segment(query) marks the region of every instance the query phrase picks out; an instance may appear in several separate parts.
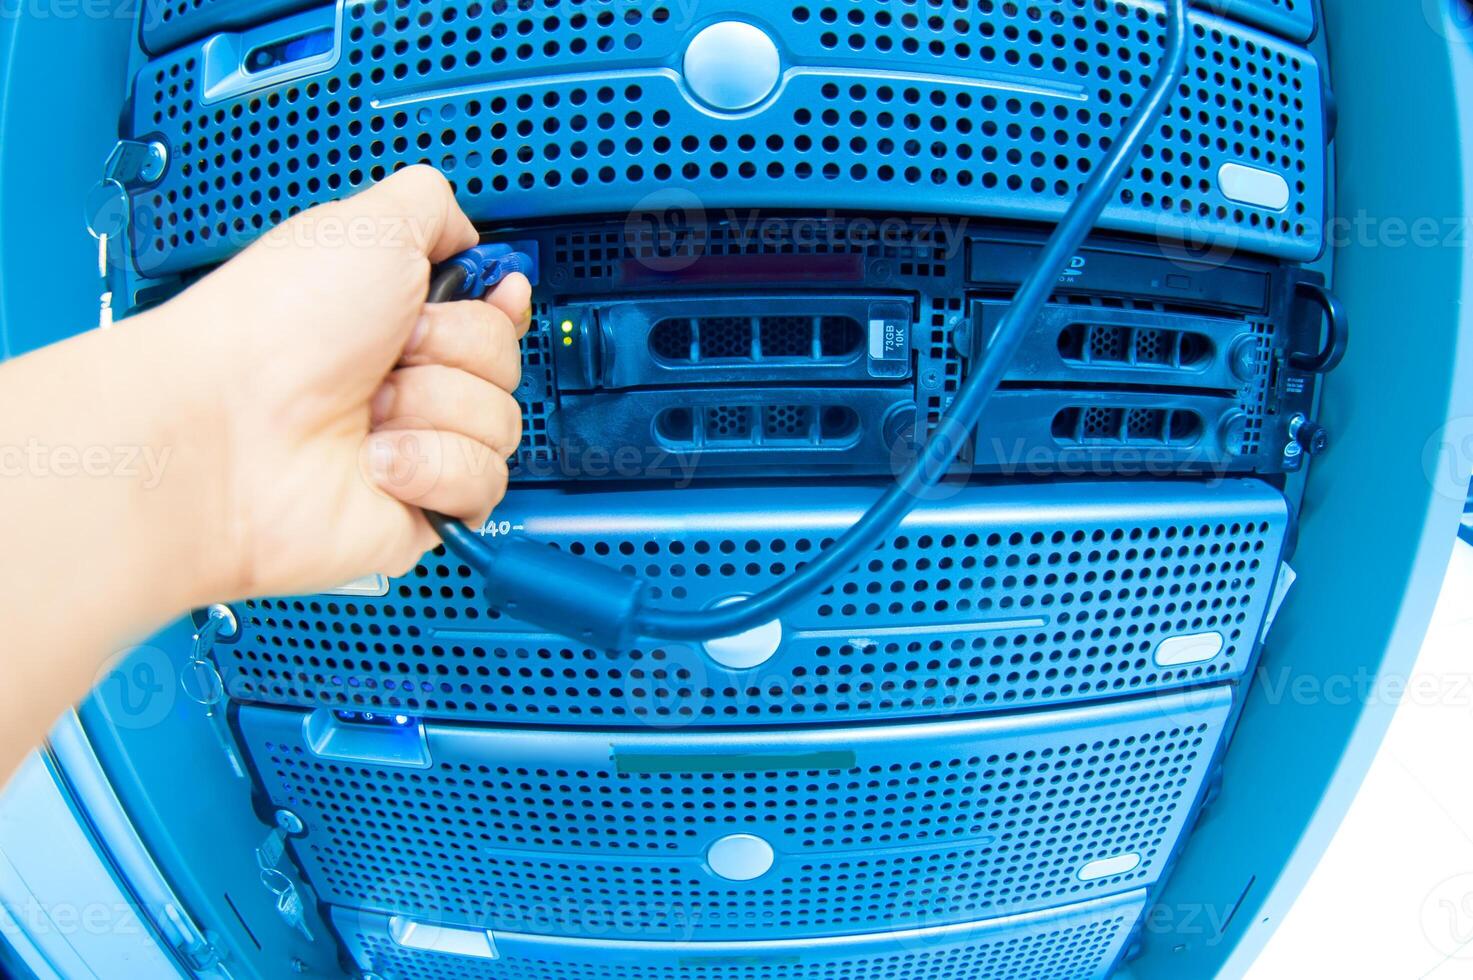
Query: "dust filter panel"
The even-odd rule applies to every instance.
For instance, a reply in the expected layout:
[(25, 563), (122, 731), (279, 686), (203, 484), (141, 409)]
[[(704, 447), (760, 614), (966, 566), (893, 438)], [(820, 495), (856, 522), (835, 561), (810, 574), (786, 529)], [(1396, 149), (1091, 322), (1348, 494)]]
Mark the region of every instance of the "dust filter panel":
[(1137, 891), (1113, 898), (1093, 900), (1046, 912), (949, 927), (835, 939), (706, 943), (647, 943), (623, 941), (579, 941), (505, 933), (437, 931), (434, 925), (360, 910), (333, 908), (330, 919), (357, 965), (388, 980), (984, 980), (1100, 980), (1108, 974), (1145, 909), (1145, 892)]
[(292, 845), (309, 881), (325, 902), (449, 924), (549, 935), (670, 941), (831, 936), (939, 926), (1032, 911), (1150, 885), (1159, 876), (1186, 825), (1215, 752), (1231, 702), (1227, 687), (1219, 687), (1088, 707), (940, 723), (780, 732), (522, 732), (476, 726), (348, 721), (332, 712), (246, 707), (238, 714), (243, 741), (271, 803), (301, 816), (306, 830)]
[[(1161, 482), (1125, 481), (954, 487), (920, 506), (895, 534), (823, 592), (798, 604), (782, 621), (732, 641), (695, 645), (645, 643), (613, 656), (489, 612), (481, 581), (466, 566), (436, 550), (405, 578), (381, 583), (382, 593), (254, 600), (241, 607), (242, 637), (215, 650), (229, 694), (242, 701), (517, 724), (576, 726), (797, 725), (997, 711), (1138, 693), (1237, 677), (1250, 658), (1267, 609), (1287, 524), (1287, 506), (1279, 493), (1259, 481)], [(698, 608), (758, 591), (817, 554), (871, 504), (877, 491), (843, 486), (793, 486), (775, 490), (709, 488), (588, 494), (514, 490), (497, 511), (498, 529), (517, 527), (560, 548), (639, 573), (651, 583), (661, 604)], [(1204, 659), (1157, 658), (1158, 647), (1192, 639), (1215, 651)]]
[[(1076, 0), (993, 3), (947, 14), (872, 0), (755, 7), (735, 0), (703, 2), (697, 25), (675, 4), (573, 4), (536, 12), (493, 3), (366, 0), (310, 10), (242, 32), (191, 43), (147, 64), (136, 78), (131, 135), (165, 143), (170, 163), (158, 182), (134, 194), (132, 220), (136, 261), (145, 274), (169, 273), (218, 261), (290, 214), (367, 186), (408, 163), (430, 163), (446, 172), (471, 217), (495, 223), (556, 215), (737, 208), (871, 209), (899, 194), (914, 211), (1042, 221), (1058, 220), (1149, 84), (1165, 38), (1161, 4)], [(1250, 27), (1201, 12), (1193, 14), (1189, 68), (1167, 113), (1099, 222), (1103, 228), (1302, 260), (1318, 255), (1323, 239), (1326, 139), (1320, 70), (1311, 52)], [(767, 66), (768, 88), (747, 105), (748, 66)], [(741, 39), (713, 46), (697, 43), (713, 23)]]

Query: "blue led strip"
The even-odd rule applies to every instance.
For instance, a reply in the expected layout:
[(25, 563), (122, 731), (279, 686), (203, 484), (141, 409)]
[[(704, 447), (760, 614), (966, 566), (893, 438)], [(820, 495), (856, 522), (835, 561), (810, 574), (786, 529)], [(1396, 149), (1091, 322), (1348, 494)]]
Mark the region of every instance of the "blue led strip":
[[(673, 206), (657, 193), (677, 185), (706, 207), (870, 209), (901, 194), (909, 210), (1044, 221), (1057, 220), (1145, 87), (1165, 29), (1155, 5), (1072, 0), (999, 5), (987, 12), (910, 23), (887, 3), (811, 4), (780, 16), (752, 14), (751, 5), (725, 0), (701, 5), (702, 20), (727, 16), (759, 25), (780, 49), (784, 72), (775, 92), (752, 110), (724, 114), (703, 106), (681, 79), (682, 55), (698, 25), (683, 23), (677, 5), (582, 9), (546, 16), (492, 14), (493, 5), (348, 3), (338, 11), (335, 59), (251, 75), (231, 61), (274, 41), (272, 30), (182, 48), (147, 65), (137, 79), (132, 131), (168, 144), (171, 164), (159, 184), (135, 193), (135, 253), (143, 272), (159, 274), (219, 261), (288, 214), (371, 183), (406, 163), (427, 162), (446, 170), (471, 216), (484, 221)], [(1188, 73), (1176, 101), (1100, 223), (1103, 228), (1229, 246), (1290, 259), (1310, 259), (1320, 252), (1326, 157), (1319, 66), (1307, 51), (1247, 27), (1198, 12)], [(1223, 189), (1243, 197), (1287, 198), (1281, 211), (1235, 201)]]
[[(481, 726), (433, 725), (394, 727), (278, 708), (242, 707), (238, 724), (267, 796), (301, 818), (307, 830), (292, 843), (296, 855), (322, 901), (447, 924), (556, 936), (664, 941), (811, 938), (941, 926), (1039, 910), (1152, 885), (1184, 831), (1215, 753), (1231, 703), (1226, 686), (1101, 705), (952, 722), (774, 732), (540, 732), (535, 736)], [(740, 835), (753, 849), (731, 859), (730, 838)]]

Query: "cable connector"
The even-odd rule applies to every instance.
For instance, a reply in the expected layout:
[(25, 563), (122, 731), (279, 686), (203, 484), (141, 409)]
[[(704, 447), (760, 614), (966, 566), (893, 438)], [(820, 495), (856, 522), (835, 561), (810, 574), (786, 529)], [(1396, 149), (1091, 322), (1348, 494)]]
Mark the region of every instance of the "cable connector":
[(537, 627), (548, 628), (602, 650), (621, 653), (633, 643), (646, 592), (644, 582), (618, 569), (571, 554), (525, 536), (513, 535), (488, 542), (456, 520), (432, 513), (427, 516), (447, 547), (484, 579), (488, 601), (505, 614)]
[(534, 287), (539, 284), (538, 244), (535, 240), (482, 244), (457, 255), (438, 268), (435, 282), (453, 270), (461, 276), (451, 295), (434, 298), (438, 302), (479, 298), (510, 274), (522, 273)]

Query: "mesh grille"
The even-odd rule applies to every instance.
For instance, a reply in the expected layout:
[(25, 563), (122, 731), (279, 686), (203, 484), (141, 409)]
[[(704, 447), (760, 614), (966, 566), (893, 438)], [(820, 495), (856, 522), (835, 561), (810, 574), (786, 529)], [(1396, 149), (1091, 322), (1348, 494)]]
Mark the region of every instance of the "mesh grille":
[[(378, 759), (321, 758), (306, 745), (302, 714), (282, 709), (244, 708), (240, 719), (242, 734), (271, 801), (300, 815), (309, 829), (294, 845), (310, 881), (326, 902), (499, 930), (570, 936), (708, 940), (799, 937), (936, 926), (1040, 909), (1152, 883), (1176, 843), (1213, 755), (1229, 703), (1225, 687), (1210, 691), (985, 722), (819, 730), (802, 739), (731, 733), (644, 738), (603, 733), (538, 735), (534, 754), (526, 736), (438, 725), (428, 728), (429, 769), (411, 769)], [(777, 852), (770, 870), (753, 881), (728, 881), (707, 870), (706, 848), (736, 833), (759, 835)], [(1080, 874), (1087, 865), (1123, 855), (1140, 859), (1125, 872), (1091, 881)]]
[(743, 943), (713, 951), (695, 944), (632, 945), (614, 942), (575, 947), (548, 939), (498, 935), (496, 961), (407, 950), (393, 941), (386, 916), (334, 908), (332, 921), (358, 963), (393, 980), (982, 980), (1101, 980), (1115, 962), (1143, 908), (1143, 895), (1137, 891), (1117, 898), (1081, 903), (1052, 913), (928, 932), (856, 937), (823, 947), (797, 943)]
[(517, 393), (522, 408), (522, 440), (513, 464), (520, 467), (553, 461), (557, 456), (551, 425), (556, 396), (547, 304), (539, 303), (535, 305), (533, 322), (522, 342), (522, 381)]
[(1190, 446), (1204, 435), (1204, 422), (1199, 414), (1190, 410), (1170, 410), (1155, 408), (1126, 408), (1090, 406), (1086, 407), (1067, 407), (1057, 412), (1052, 427), (1055, 439), (1065, 445), (1096, 447), (1174, 447)]
[(782, 360), (845, 360), (859, 353), (863, 340), (863, 328), (852, 317), (767, 315), (748, 317), (721, 316), (665, 319), (651, 327), (649, 342), (652, 353), (666, 361), (688, 364), (725, 361), (760, 362)]
[(799, 440), (807, 442), (813, 440), (814, 411), (811, 405), (778, 405), (765, 407), (763, 411), (764, 434), (768, 441)]
[[(290, 12), (314, 6), (311, 0), (153, 0), (143, 0), (141, 40), (148, 51), (158, 53), (211, 32), (239, 25), (259, 23)], [(1302, 40), (1308, 39), (1313, 31), (1314, 19), (1310, 0), (1194, 0), (1198, 6)], [(491, 6), (504, 15), (517, 11), (530, 13), (536, 10), (535, 0), (498, 0)]]
[[(1261, 621), (1284, 533), (1285, 505), (1277, 493), (1255, 482), (1226, 481), (1213, 486), (1137, 484), (973, 488), (948, 501), (925, 503), (897, 535), (827, 590), (786, 616), (784, 642), (772, 660), (753, 670), (732, 672), (692, 647), (640, 645), (617, 659), (489, 614), (471, 569), (433, 553), (380, 600), (321, 597), (251, 601), (243, 611), (243, 638), (216, 649), (229, 691), (236, 699), (537, 724), (802, 724), (848, 717), (880, 718), (1021, 707), (1135, 692), (1235, 675), (1242, 668)], [(647, 509), (637, 495), (599, 495), (600, 533), (592, 532), (581, 504), (546, 492), (514, 491), (498, 513), (547, 541), (646, 576), (658, 602), (692, 607), (760, 589), (806, 559), (861, 512), (872, 497), (842, 488), (790, 488), (774, 499), (747, 491), (681, 491), (682, 518)], [(1157, 669), (1151, 651), (1166, 636), (1220, 630), (1226, 643), (1219, 659), (1193, 667)], [(764, 528), (762, 513), (785, 514), (788, 519)]]
[(1121, 325), (1073, 323), (1061, 331), (1058, 340), (1059, 351), (1064, 360), (1077, 365), (1161, 367), (1188, 370), (1202, 366), (1213, 354), (1212, 341), (1203, 334), (1154, 328), (1135, 328)]
[(705, 431), (706, 439), (713, 442), (750, 442), (752, 434), (752, 422), (753, 408), (746, 406), (717, 406), (705, 410)]
[(685, 267), (702, 258), (728, 258), (741, 255), (834, 256), (862, 257), (894, 267), (902, 277), (948, 277), (948, 261), (960, 250), (960, 225), (922, 218), (888, 222), (883, 235), (878, 234), (873, 221), (853, 221), (843, 218), (803, 218), (799, 227), (790, 226), (774, 240), (752, 232), (762, 227), (760, 211), (708, 223), (699, 215), (666, 216), (660, 223), (634, 222), (601, 231), (572, 230), (556, 233), (553, 243), (554, 264), (567, 270), (573, 283), (586, 287), (612, 280), (623, 263), (634, 263), (644, 268)]
[(920, 379), (921, 387), (925, 394), (925, 435), (929, 436), (935, 429), (960, 388), (963, 370), (962, 360), (953, 343), (953, 332), (960, 321), (964, 301), (959, 297), (936, 297), (930, 302), (928, 328), (929, 338), (928, 353), (931, 372)]
[[(1043, 0), (930, 19), (877, 2), (794, 6), (778, 24), (791, 61), (814, 70), (790, 76), (768, 106), (746, 116), (715, 116), (692, 105), (663, 66), (677, 58), (686, 34), (672, 6), (613, 10), (576, 4), (559, 16), (511, 18), (496, 4), (375, 1), (344, 6), (336, 66), (311, 77), (205, 103), (201, 89), (202, 50), (188, 46), (151, 63), (138, 77), (132, 131), (166, 140), (172, 162), (160, 183), (134, 200), (135, 251), (144, 272), (174, 271), (220, 260), (264, 229), (313, 203), (344, 195), (412, 162), (430, 162), (446, 172), (473, 218), (502, 221), (566, 213), (668, 211), (679, 203), (661, 196), (675, 182), (707, 208), (762, 206), (866, 209), (901, 191), (913, 210), (1044, 221), (1060, 216), (1144, 85), (1165, 31), (1159, 14), (1105, 0)], [(1188, 73), (1166, 116), (1102, 220), (1103, 227), (1246, 248), (1292, 259), (1310, 259), (1320, 251), (1325, 156), (1319, 69), (1307, 51), (1198, 13)], [(1235, 204), (1217, 188), (1216, 170), (1230, 161), (1272, 171), (1288, 181), (1292, 201), (1282, 213)], [(746, 16), (747, 5), (726, 0), (702, 8), (702, 17)], [(1010, 86), (990, 87), (1001, 72)]]
[(848, 405), (769, 404), (765, 405), (721, 405), (705, 407), (695, 412), (679, 405), (658, 412), (654, 422), (654, 430), (664, 445), (673, 450), (694, 453), (704, 450), (786, 450), (808, 449), (843, 450), (853, 445), (860, 433), (861, 423), (858, 413)]
[(1254, 354), (1255, 368), (1254, 382), (1249, 389), (1242, 406), (1246, 416), (1240, 451), (1245, 454), (1257, 453), (1262, 450), (1272, 386), (1275, 334), (1277, 329), (1270, 321), (1253, 321), (1253, 331), (1256, 342)]

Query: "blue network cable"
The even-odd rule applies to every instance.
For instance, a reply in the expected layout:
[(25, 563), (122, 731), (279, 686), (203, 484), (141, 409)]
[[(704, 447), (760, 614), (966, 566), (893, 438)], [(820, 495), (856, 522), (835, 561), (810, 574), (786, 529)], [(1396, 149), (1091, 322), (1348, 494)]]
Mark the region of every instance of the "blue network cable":
[[(1188, 43), (1187, 0), (1167, 0), (1167, 34), (1164, 56), (1146, 96), (1055, 229), (988, 344), (978, 368), (970, 374), (930, 439), (882, 497), (826, 550), (786, 578), (749, 597), (703, 611), (668, 609), (648, 605), (645, 584), (635, 576), (516, 534), (489, 543), (457, 521), (435, 513), (427, 515), (448, 548), (486, 579), (488, 595), (500, 610), (524, 622), (610, 650), (624, 650), (636, 636), (655, 640), (702, 641), (737, 635), (774, 620), (797, 601), (816, 592), (888, 537), (946, 472), (979, 424), (988, 402), (1067, 265), (1089, 235), (1144, 143), (1157, 125), (1185, 71)], [(464, 295), (465, 287), (490, 285), (494, 277), (470, 273), (463, 265), (438, 275), (431, 289), (431, 302)]]

